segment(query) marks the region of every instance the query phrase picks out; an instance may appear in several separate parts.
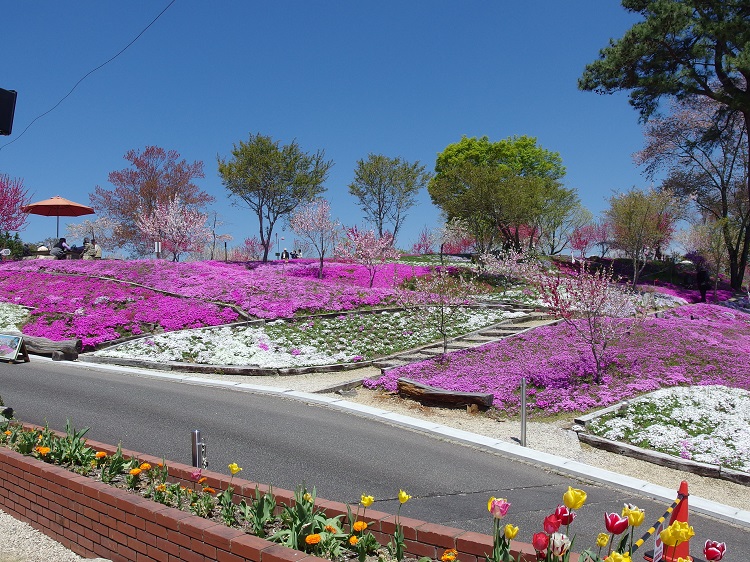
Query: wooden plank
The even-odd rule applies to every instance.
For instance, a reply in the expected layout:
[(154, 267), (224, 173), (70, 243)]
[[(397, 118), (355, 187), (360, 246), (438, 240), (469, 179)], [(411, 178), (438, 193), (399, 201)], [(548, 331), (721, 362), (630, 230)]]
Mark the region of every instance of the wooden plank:
[(30, 336), (16, 332), (12, 333), (22, 336), (25, 351), (32, 354), (52, 357), (53, 353), (57, 358), (68, 360), (75, 360), (82, 351), (82, 339), (75, 339), (59, 341), (54, 341), (46, 338)]
[(432, 387), (407, 378), (399, 378), (397, 382), (397, 387), (399, 395), (405, 396), (414, 399), (426, 404), (450, 406), (466, 406), (475, 404), (484, 409), (489, 408), (492, 404), (494, 397), (492, 394), (451, 391)]

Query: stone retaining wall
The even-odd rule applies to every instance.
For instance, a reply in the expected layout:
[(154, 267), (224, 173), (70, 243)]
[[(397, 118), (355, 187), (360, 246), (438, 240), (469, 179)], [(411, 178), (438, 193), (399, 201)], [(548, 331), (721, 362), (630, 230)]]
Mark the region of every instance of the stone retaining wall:
[[(226, 562), (316, 562), (322, 559), (259, 538), (230, 527), (158, 503), (140, 496), (0, 446), (0, 509), (29, 524), (81, 556), (107, 558), (115, 562), (207, 562), (211, 561)], [(484, 554), (492, 551), (492, 536), (401, 517), (408, 555), (439, 560), (446, 549), (456, 548), (460, 562), (484, 562)], [(365, 518), (369, 529), (381, 544), (387, 544), (395, 529), (395, 515), (368, 509)], [(257, 485), (264, 492), (267, 486), (236, 478), (232, 482), (237, 502), (254, 498)], [(168, 462), (169, 480), (193, 486), (189, 476), (194, 467)], [(347, 505), (318, 498), (315, 504), (330, 517), (347, 514)], [(229, 485), (230, 476), (203, 470), (211, 487), (221, 491)], [(273, 488), (278, 505), (291, 505), (294, 495), (292, 491)], [(123, 455), (153, 464), (160, 463), (162, 459), (123, 449)], [(516, 553), (524, 553), (524, 560), (537, 560), (532, 547), (523, 543), (514, 543)], [(117, 448), (88, 440), (87, 446), (113, 454)]]

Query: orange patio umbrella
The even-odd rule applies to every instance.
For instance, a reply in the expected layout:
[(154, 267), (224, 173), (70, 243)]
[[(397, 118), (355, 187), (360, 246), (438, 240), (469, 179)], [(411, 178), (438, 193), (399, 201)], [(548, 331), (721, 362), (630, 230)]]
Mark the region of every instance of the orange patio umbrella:
[(22, 207), (21, 210), (26, 213), (44, 216), (57, 216), (57, 228), (56, 237), (59, 238), (59, 216), (76, 217), (95, 213), (93, 208), (66, 199), (59, 196), (54, 197), (27, 205)]

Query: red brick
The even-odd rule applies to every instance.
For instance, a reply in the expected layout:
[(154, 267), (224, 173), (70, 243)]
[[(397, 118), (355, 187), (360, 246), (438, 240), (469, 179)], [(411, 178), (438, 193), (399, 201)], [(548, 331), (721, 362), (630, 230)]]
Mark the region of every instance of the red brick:
[(445, 549), (455, 548), (456, 542), (456, 538), (467, 532), (464, 530), (430, 523), (426, 523), (417, 528), (417, 540), (422, 543), (431, 544)]
[(481, 557), (491, 552), (493, 547), (493, 540), (491, 536), (473, 532), (467, 532), (456, 539), (456, 550), (475, 555)]
[(116, 526), (116, 530), (130, 537), (136, 537), (137, 529), (128, 523), (122, 521), (118, 521)]
[(207, 562), (206, 558), (202, 555), (195, 552), (188, 548), (180, 547), (180, 559), (184, 562)]
[(152, 558), (158, 562), (168, 562), (169, 557), (169, 553), (152, 546), (148, 546), (148, 555)]
[(306, 553), (288, 548), (280, 545), (275, 544), (268, 547), (261, 552), (261, 557), (260, 562), (299, 562), (304, 559), (309, 557)]
[(262, 550), (269, 547), (271, 543), (258, 537), (250, 535), (244, 535), (231, 540), (230, 548), (230, 552), (239, 556), (256, 562), (260, 562)]
[(406, 549), (406, 551), (418, 557), (428, 557), (433, 560), (437, 558), (437, 550), (434, 545), (424, 544), (420, 542), (413, 541), (406, 539), (404, 542)]
[(210, 544), (208, 544), (200, 540), (192, 538), (191, 541), (191, 550), (197, 553), (199, 553), (212, 560), (216, 558), (216, 547)]
[(159, 562), (147, 555), (139, 552), (136, 557), (136, 562)]
[(179, 555), (179, 545), (173, 542), (161, 537), (157, 537), (157, 542), (156, 546), (161, 550), (169, 554)]
[(125, 520), (126, 524), (130, 525), (137, 529), (145, 530), (146, 526), (146, 521), (140, 517), (134, 514), (130, 513), (126, 513)]
[(147, 531), (138, 529), (136, 534), (136, 538), (140, 541), (147, 545), (156, 546), (156, 542), (157, 536)]
[(184, 519), (179, 522), (179, 532), (195, 539), (203, 540), (203, 531), (219, 525), (218, 523), (195, 516), (188, 518)]
[(117, 554), (122, 557), (126, 560), (131, 561), (136, 559), (137, 553), (136, 551), (123, 544), (119, 544), (117, 550)]
[(218, 525), (204, 530), (203, 534), (203, 540), (207, 543), (212, 545), (219, 549), (230, 551), (231, 541), (235, 538), (245, 535), (245, 533), (239, 529), (227, 527), (223, 525)]
[(217, 550), (217, 554), (216, 561), (219, 562), (246, 562), (246, 558), (240, 557), (223, 550)]
[(139, 553), (143, 554), (147, 554), (148, 545), (147, 545), (136, 538), (129, 537), (128, 539), (127, 546), (132, 549)]
[(192, 514), (178, 510), (175, 508), (170, 508), (167, 510), (161, 511), (156, 514), (156, 524), (168, 529), (175, 530), (179, 530), (179, 523), (183, 520), (194, 516)]
[(168, 506), (152, 501), (141, 503), (135, 507), (135, 515), (145, 521), (156, 522), (157, 514), (170, 508)]
[(171, 542), (176, 544), (182, 547), (190, 548), (191, 544), (191, 538), (187, 535), (183, 534), (178, 531), (168, 530), (167, 535), (167, 539)]

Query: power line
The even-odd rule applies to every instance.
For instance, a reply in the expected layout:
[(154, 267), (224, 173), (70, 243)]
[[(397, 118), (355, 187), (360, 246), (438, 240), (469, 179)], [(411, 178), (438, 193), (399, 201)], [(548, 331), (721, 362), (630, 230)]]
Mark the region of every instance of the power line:
[(83, 77), (79, 79), (66, 95), (61, 98), (52, 108), (34, 118), (20, 134), (16, 138), (0, 147), (0, 150), (20, 139), (31, 126), (38, 120), (56, 109), (63, 101), (69, 97), (78, 86), (89, 76), (114, 60), (118, 57), (138, 40), (177, 0), (171, 0), (167, 6), (132, 40), (128, 44), (112, 57), (87, 73)]

